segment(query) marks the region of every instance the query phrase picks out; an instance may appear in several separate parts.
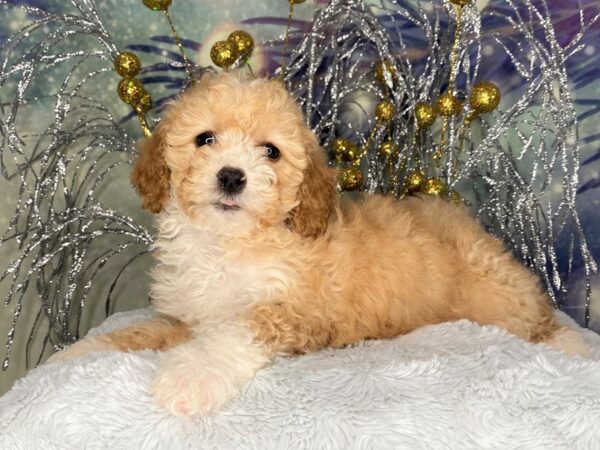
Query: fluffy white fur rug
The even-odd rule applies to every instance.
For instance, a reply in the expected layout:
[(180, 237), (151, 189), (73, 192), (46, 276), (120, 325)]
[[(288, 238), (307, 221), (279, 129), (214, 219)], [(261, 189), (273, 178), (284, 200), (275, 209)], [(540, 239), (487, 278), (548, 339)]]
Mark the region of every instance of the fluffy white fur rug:
[[(214, 417), (185, 419), (172, 416), (154, 404), (147, 390), (161, 356), (154, 352), (93, 354), (73, 362), (44, 365), (32, 371), (0, 400), (0, 449), (24, 449), (322, 449), (591, 449), (600, 448), (600, 335), (585, 331), (585, 339), (592, 349), (589, 359), (569, 357), (542, 346), (525, 343), (497, 328), (462, 321), (423, 328), (408, 335), (387, 341), (370, 341), (346, 349), (326, 350), (308, 356), (278, 359), (249, 384), (240, 397)], [(151, 309), (114, 315), (92, 333), (105, 332), (151, 316)]]

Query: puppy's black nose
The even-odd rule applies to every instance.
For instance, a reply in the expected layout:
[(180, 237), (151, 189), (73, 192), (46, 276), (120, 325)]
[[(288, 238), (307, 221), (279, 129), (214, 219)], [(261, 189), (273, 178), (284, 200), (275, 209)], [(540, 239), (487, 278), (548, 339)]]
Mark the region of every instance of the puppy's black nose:
[(220, 187), (225, 193), (230, 194), (235, 194), (240, 193), (243, 189), (246, 183), (246, 179), (245, 175), (243, 171), (239, 169), (230, 167), (223, 167), (217, 174), (217, 179), (218, 177)]

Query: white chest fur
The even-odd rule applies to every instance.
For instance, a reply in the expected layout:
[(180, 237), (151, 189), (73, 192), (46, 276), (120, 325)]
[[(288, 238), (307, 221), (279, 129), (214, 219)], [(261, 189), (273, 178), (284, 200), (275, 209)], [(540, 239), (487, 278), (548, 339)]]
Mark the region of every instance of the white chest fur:
[(171, 210), (159, 218), (159, 236), (155, 245), (157, 265), (152, 274), (154, 280), (151, 293), (156, 308), (161, 312), (188, 322), (211, 320), (221, 320), (233, 317), (252, 305), (261, 302), (269, 302), (281, 297), (296, 281), (297, 271), (292, 264), (287, 264), (285, 252), (258, 252), (263, 256), (259, 257), (251, 245), (238, 248), (220, 236), (212, 232), (198, 229), (179, 212)]

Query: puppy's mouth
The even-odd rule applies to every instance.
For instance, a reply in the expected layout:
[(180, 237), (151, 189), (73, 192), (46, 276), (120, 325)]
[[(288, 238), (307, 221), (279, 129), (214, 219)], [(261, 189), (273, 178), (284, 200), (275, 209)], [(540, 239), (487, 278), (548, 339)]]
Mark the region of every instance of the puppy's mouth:
[(223, 198), (218, 201), (218, 202), (214, 203), (214, 206), (218, 209), (225, 211), (233, 211), (240, 210), (241, 208), (234, 199)]

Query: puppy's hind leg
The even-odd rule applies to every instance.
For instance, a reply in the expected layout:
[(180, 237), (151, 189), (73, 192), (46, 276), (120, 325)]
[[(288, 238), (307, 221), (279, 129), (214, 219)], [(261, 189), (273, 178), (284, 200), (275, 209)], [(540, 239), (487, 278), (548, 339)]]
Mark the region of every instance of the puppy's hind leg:
[(46, 362), (70, 360), (92, 352), (113, 351), (127, 352), (148, 349), (163, 351), (190, 339), (191, 333), (187, 325), (176, 319), (166, 316), (160, 316), (148, 321), (140, 323), (103, 335), (87, 337), (77, 342), (65, 349), (52, 355)]
[(456, 305), (455, 312), (458, 318), (466, 318), (484, 324), (500, 326), (523, 339), (536, 343), (544, 343), (556, 349), (569, 354), (586, 354), (587, 350), (582, 338), (577, 331), (559, 325), (556, 321), (549, 297), (540, 286), (536, 276), (505, 252), (491, 251), (486, 253), (485, 245), (478, 248), (477, 257), (472, 257), (470, 262), (476, 263), (467, 268), (461, 281), (460, 302)]

